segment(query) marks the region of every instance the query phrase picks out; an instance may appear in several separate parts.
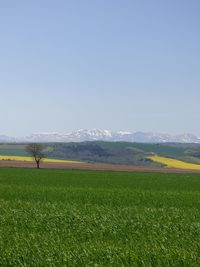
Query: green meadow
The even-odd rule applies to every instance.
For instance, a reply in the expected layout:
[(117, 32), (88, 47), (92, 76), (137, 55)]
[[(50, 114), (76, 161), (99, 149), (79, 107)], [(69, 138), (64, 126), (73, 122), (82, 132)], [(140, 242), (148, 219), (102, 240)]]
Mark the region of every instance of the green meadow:
[(200, 266), (200, 175), (136, 173), (123, 172), (43, 170), (12, 168), (0, 168), (0, 266)]

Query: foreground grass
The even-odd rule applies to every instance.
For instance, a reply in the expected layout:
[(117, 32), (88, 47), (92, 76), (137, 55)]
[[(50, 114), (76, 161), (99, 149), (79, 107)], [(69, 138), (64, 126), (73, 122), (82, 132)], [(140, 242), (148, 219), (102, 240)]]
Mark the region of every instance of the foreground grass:
[(200, 176), (196, 175), (150, 174), (111, 172), (75, 171), (18, 169), (0, 169), (0, 266), (200, 266)]
[(200, 170), (200, 164), (198, 164), (190, 163), (175, 159), (171, 158), (164, 157), (158, 156), (150, 156), (147, 158), (149, 158), (155, 162), (163, 164), (170, 168), (176, 168), (192, 170)]

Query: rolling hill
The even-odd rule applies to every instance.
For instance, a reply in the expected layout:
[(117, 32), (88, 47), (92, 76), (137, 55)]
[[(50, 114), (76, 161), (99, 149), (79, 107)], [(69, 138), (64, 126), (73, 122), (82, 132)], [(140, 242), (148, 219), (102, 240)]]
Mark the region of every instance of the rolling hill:
[[(111, 142), (97, 141), (88, 142), (50, 143), (44, 143), (45, 151), (45, 156), (52, 159), (71, 160), (88, 162), (93, 163), (101, 163), (122, 164), (136, 166), (148, 166), (157, 167), (166, 166), (161, 162), (157, 162), (152, 160), (151, 156), (157, 155), (163, 157), (175, 159), (190, 163), (200, 164), (200, 144), (187, 144), (167, 143), (149, 144), (143, 143), (121, 142)], [(0, 155), (15, 156), (28, 156), (25, 149), (26, 145), (24, 142), (20, 144), (0, 144)]]

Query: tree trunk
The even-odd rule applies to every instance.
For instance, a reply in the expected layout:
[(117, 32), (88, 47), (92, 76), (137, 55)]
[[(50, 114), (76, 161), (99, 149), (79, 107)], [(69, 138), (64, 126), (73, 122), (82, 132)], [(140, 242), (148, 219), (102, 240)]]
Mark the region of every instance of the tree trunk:
[(36, 163), (37, 165), (37, 169), (41, 168), (40, 167), (40, 161), (37, 160)]

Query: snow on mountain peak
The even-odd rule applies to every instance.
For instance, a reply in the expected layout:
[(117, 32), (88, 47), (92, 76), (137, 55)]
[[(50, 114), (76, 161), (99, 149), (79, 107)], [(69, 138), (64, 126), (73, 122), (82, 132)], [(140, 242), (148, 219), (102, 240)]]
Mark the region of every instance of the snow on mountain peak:
[(133, 133), (126, 131), (117, 131), (117, 134), (124, 136), (122, 135), (128, 135)]
[(57, 132), (46, 132), (36, 133), (29, 136), (18, 138), (11, 137), (0, 135), (0, 142), (72, 142), (91, 141), (95, 141), (99, 140), (104, 141), (121, 141), (132, 142), (153, 143), (164, 143), (168, 142), (175, 143), (179, 142), (180, 143), (200, 143), (200, 138), (199, 138), (192, 134), (183, 134), (177, 135), (161, 134), (140, 132), (118, 131), (115, 132), (107, 129), (102, 130), (100, 129), (79, 129), (79, 130), (62, 134)]

